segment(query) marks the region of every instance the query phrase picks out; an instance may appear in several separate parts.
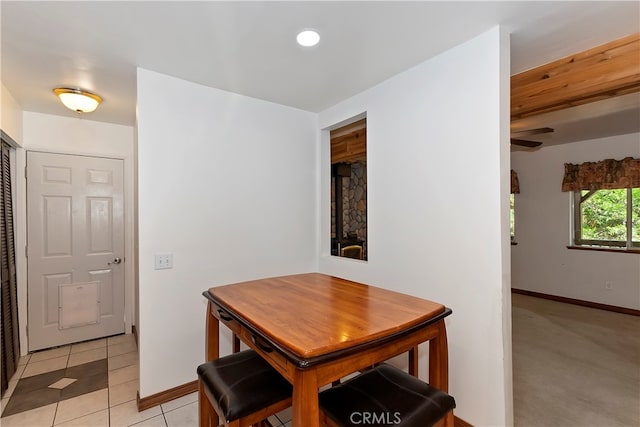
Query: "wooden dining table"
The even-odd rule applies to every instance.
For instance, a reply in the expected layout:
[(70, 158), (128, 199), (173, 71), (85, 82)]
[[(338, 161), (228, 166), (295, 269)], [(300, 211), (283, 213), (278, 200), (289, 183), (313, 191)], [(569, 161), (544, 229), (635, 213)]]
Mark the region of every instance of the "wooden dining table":
[(439, 303), (397, 292), (319, 273), (309, 273), (269, 278), (213, 287), (202, 293), (208, 299), (206, 333), (206, 358), (210, 361), (220, 357), (219, 339), (220, 323), (224, 324), (237, 337), (263, 357), (293, 385), (292, 414), (293, 427), (317, 427), (320, 420), (318, 390), (322, 386), (400, 354), (409, 354), (409, 371), (417, 376), (418, 370), (417, 348), (420, 343), (429, 342), (428, 380), (431, 385), (443, 391), (448, 392), (448, 355), (446, 331), (444, 318), (452, 313), (450, 309)]

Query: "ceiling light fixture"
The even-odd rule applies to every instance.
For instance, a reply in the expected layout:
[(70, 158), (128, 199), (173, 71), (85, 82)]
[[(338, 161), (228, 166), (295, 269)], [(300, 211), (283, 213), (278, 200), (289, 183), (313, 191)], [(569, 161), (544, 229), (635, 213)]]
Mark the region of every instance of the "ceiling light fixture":
[(314, 46), (319, 43), (320, 37), (319, 33), (316, 30), (312, 29), (307, 29), (302, 31), (297, 35), (296, 40), (301, 46), (308, 47)]
[(101, 97), (93, 93), (84, 90), (71, 88), (55, 88), (53, 91), (67, 108), (78, 113), (86, 113), (94, 111), (102, 101)]

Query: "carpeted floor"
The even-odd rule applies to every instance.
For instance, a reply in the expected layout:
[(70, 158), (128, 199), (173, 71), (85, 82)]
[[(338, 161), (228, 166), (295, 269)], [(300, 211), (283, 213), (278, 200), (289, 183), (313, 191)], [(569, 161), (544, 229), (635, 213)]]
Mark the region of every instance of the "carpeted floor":
[(616, 313), (551, 301), (512, 293), (513, 336), (514, 398), (515, 426), (520, 427), (551, 426), (601, 427), (610, 426), (640, 426), (640, 317)]

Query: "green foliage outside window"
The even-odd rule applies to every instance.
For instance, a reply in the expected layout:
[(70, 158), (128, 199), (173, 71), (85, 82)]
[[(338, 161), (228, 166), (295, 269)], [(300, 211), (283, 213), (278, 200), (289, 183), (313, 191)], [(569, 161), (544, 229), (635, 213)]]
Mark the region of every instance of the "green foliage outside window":
[(631, 190), (632, 196), (632, 242), (640, 242), (640, 188), (635, 188)]
[[(627, 242), (627, 220), (632, 220), (632, 242), (640, 242), (640, 188), (635, 188), (630, 191), (631, 195), (632, 211), (631, 218), (628, 218), (627, 203), (629, 199), (627, 189), (611, 190), (598, 190), (580, 204), (582, 228), (582, 240), (599, 240)], [(589, 191), (583, 191), (582, 196), (588, 195)]]
[(511, 240), (515, 240), (515, 194), (512, 193), (510, 196), (510, 230)]

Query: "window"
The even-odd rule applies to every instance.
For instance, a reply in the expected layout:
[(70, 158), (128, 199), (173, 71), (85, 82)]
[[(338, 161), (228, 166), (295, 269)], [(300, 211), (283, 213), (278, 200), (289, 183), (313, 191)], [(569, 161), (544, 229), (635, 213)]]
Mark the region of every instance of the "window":
[(517, 172), (512, 169), (510, 172), (510, 180), (511, 178), (510, 187), (511, 187), (510, 192), (510, 230), (511, 244), (514, 245), (516, 244), (515, 239), (515, 194), (520, 193), (520, 187)]
[(511, 242), (515, 242), (515, 194), (511, 192), (510, 197), (510, 230)]
[(581, 246), (593, 246), (631, 248), (640, 248), (640, 188), (629, 188), (627, 189), (601, 190), (585, 190), (573, 192), (574, 228), (574, 244)]

